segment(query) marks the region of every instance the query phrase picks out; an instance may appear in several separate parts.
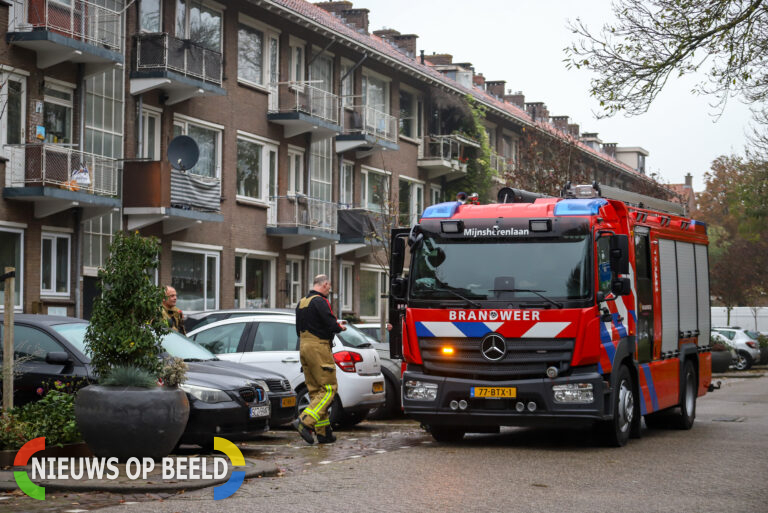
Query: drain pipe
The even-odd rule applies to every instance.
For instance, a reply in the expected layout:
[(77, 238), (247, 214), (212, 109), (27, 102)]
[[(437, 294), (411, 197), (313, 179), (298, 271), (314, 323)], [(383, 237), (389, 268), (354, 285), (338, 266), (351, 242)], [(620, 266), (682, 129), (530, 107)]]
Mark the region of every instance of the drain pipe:
[[(74, 244), (75, 250), (75, 317), (82, 318), (82, 298), (81, 287), (83, 286), (82, 267), (82, 253), (83, 235), (84, 231), (82, 223), (82, 207), (76, 207), (74, 210), (76, 243)], [(84, 153), (85, 133), (85, 111), (86, 93), (85, 64), (79, 64), (78, 69), (80, 92), (79, 97), (80, 101), (79, 110), (80, 114), (79, 139), (79, 150)]]
[(143, 137), (143, 94), (139, 94), (137, 103), (138, 107), (138, 116), (137, 123), (138, 121), (137, 152), (136, 158), (143, 158), (143, 146), (144, 142)]

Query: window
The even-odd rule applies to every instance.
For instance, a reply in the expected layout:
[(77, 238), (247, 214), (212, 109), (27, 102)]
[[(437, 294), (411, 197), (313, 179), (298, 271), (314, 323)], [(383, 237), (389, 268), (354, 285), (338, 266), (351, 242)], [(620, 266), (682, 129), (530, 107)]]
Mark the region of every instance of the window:
[(380, 76), (374, 75), (369, 72), (364, 72), (363, 77), (363, 100), (365, 106), (387, 114), (390, 112), (389, 93), (389, 81)]
[(400, 135), (415, 139), (421, 138), (422, 134), (422, 112), (423, 100), (414, 94), (406, 90), (401, 89), (399, 94), (400, 102), (400, 110), (399, 125)]
[(289, 72), (290, 80), (296, 82), (300, 82), (304, 81), (305, 58), (304, 53), (305, 42), (301, 40), (291, 37), (289, 40), (290, 51), (289, 58)]
[(612, 276), (610, 261), (610, 237), (603, 237), (597, 240), (597, 255), (598, 277), (598, 290), (606, 295), (611, 292)]
[(309, 278), (311, 282), (315, 278), (313, 277), (324, 274), (331, 277), (331, 257), (330, 246), (324, 246), (310, 251), (309, 260)]
[(176, 36), (182, 39), (187, 39), (210, 50), (221, 52), (222, 42), (222, 14), (219, 10), (213, 9), (200, 0), (177, 0), (176, 7)]
[(150, 110), (144, 107), (142, 114), (142, 139), (141, 158), (153, 160), (160, 160), (160, 121), (161, 119), (160, 112), (154, 110)]
[[(32, 361), (44, 362), (47, 353), (52, 352), (66, 352), (63, 346), (49, 335), (42, 331), (28, 326), (18, 325), (14, 325), (14, 357), (17, 359), (21, 358), (28, 359)], [(0, 342), (2, 341), (2, 337), (0, 337)]]
[(353, 66), (353, 65), (350, 61), (342, 60), (340, 78), (347, 77), (341, 81), (341, 87), (342, 105), (345, 107), (350, 107), (355, 104), (354, 97), (354, 72), (349, 73)]
[(360, 273), (360, 317), (365, 318), (374, 318), (378, 319), (380, 316), (380, 310), (381, 294), (386, 292), (386, 273), (378, 269), (362, 269)]
[(45, 129), (45, 142), (59, 144), (72, 144), (72, 136), (73, 88), (46, 82), (44, 90), (43, 125)]
[[(86, 81), (86, 135), (85, 148), (87, 152), (114, 158), (122, 158), (123, 148), (124, 76), (122, 70), (112, 69), (89, 77)], [(105, 180), (109, 177), (117, 181), (117, 168), (109, 170), (103, 169), (94, 170), (98, 186), (99, 174), (103, 175)], [(109, 184), (109, 189), (117, 190), (116, 184)]]
[(121, 216), (119, 211), (113, 211), (113, 212), (94, 218), (88, 220), (83, 223), (83, 266), (87, 267), (91, 267), (95, 269), (103, 266), (109, 253), (109, 248), (115, 233), (121, 229)]
[(342, 164), (340, 182), (340, 203), (348, 207), (352, 207), (354, 204), (354, 164), (350, 162), (344, 161)]
[(238, 31), (238, 79), (243, 82), (264, 87), (277, 87), (279, 73), (278, 64), (279, 40), (279, 31), (241, 14), (239, 18)]
[(199, 149), (199, 158), (197, 164), (187, 172), (205, 177), (214, 178), (220, 178), (221, 162), (221, 140), (222, 132), (221, 128), (210, 125), (205, 125), (188, 120), (178, 119), (174, 121), (174, 136), (181, 135), (188, 135), (193, 138), (197, 142)]
[(342, 264), (341, 273), (341, 283), (340, 285), (342, 310), (349, 311), (353, 309), (353, 287), (354, 283), (353, 274), (354, 268), (352, 264)]
[(270, 144), (256, 142), (242, 138), (238, 138), (237, 145), (237, 196), (267, 202), (271, 196), (276, 195), (277, 147)]
[(71, 240), (69, 235), (63, 234), (44, 233), (42, 235), (41, 264), (41, 294), (46, 295), (54, 295), (69, 296), (70, 260), (70, 248)]
[(303, 168), (304, 156), (304, 151), (290, 147), (288, 151), (289, 173), (289, 194), (304, 194), (304, 172)]
[(330, 202), (332, 199), (332, 178), (333, 174), (332, 163), (332, 138), (328, 138), (318, 141), (311, 142), (311, 155), (312, 163), (310, 175), (309, 194), (311, 198)]
[(243, 255), (235, 257), (235, 308), (260, 308), (273, 306), (271, 299), (272, 283), (272, 260)]
[(400, 179), (399, 184), (399, 202), (398, 209), (400, 226), (410, 226), (418, 222), (418, 218), (423, 210), (423, 185), (408, 180)]
[(26, 86), (26, 78), (19, 75), (11, 74), (0, 74), (0, 105), (4, 105), (6, 115), (0, 116), (0, 129), (2, 132), (1, 140), (3, 144), (22, 144), (25, 142)]
[(197, 311), (218, 309), (219, 305), (218, 285), (219, 269), (219, 252), (214, 252), (183, 250), (173, 249), (172, 256), (171, 285), (176, 289), (178, 294), (177, 305), (181, 310)]
[(442, 202), (442, 189), (438, 186), (432, 185), (430, 188), (430, 205), (434, 205)]
[(363, 187), (362, 192), (363, 196), (362, 207), (375, 212), (384, 213), (388, 211), (389, 201), (389, 175), (369, 169), (363, 169), (362, 173)]
[(253, 343), (252, 351), (297, 351), (299, 342), (294, 323), (260, 322), (258, 326), (258, 330)]
[(288, 301), (287, 308), (292, 308), (296, 306), (303, 295), (302, 278), (303, 263), (301, 260), (291, 259), (287, 259), (287, 283), (289, 288), (288, 293)]
[(194, 337), (196, 342), (207, 349), (212, 353), (219, 354), (233, 353), (237, 352), (240, 340), (244, 331), (249, 325), (244, 322), (236, 322), (238, 323), (227, 324), (215, 327), (202, 331)]
[(518, 141), (515, 136), (507, 135), (502, 135), (502, 154), (509, 170), (514, 170), (516, 167), (518, 148)]
[[(16, 270), (16, 274), (14, 290), (14, 303), (16, 308), (21, 308), (22, 303), (23, 279), (24, 274), (23, 269), (23, 230), (0, 227), (0, 269), (5, 269), (5, 267), (14, 267)], [(0, 282), (0, 310), (4, 309), (5, 301), (5, 287), (7, 282)]]
[(140, 30), (143, 32), (161, 32), (161, 0), (140, 0), (139, 13)]
[(310, 66), (310, 79), (312, 82), (312, 86), (327, 92), (331, 92), (333, 88), (333, 58), (328, 55), (320, 55), (314, 59)]

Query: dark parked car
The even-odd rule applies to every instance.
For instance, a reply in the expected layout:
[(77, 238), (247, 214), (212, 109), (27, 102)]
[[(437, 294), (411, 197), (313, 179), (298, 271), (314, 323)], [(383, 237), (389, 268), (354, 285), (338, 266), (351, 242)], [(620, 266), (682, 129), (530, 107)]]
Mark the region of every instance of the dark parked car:
[[(263, 380), (254, 378), (252, 372), (247, 376), (223, 369), (216, 373), (200, 362), (193, 362), (183, 387), (190, 401), (190, 418), (185, 432), (182, 436), (182, 443), (197, 443), (204, 446), (211, 446), (215, 435), (235, 440), (251, 437), (268, 429), (268, 423), (271, 409), (267, 383)], [(96, 382), (96, 378), (90, 366), (90, 358), (85, 355), (84, 338), (87, 322), (80, 319), (66, 317), (20, 314), (14, 318), (14, 344), (16, 359), (22, 358), (18, 367), (14, 398), (15, 404), (21, 405), (39, 398), (38, 389), (55, 380), (82, 385)], [(172, 332), (164, 340), (172, 349), (176, 349), (178, 339), (204, 351), (191, 341)], [(2, 329), (0, 325), (0, 341), (2, 341)]]

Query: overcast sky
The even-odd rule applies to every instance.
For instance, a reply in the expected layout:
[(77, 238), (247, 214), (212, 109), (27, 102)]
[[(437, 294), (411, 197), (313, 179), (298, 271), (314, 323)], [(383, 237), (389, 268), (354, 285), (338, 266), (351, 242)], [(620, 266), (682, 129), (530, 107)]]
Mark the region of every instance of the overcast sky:
[(735, 99), (730, 100), (723, 115), (715, 119), (716, 110), (711, 107), (712, 98), (694, 95), (690, 92), (695, 79), (671, 80), (645, 115), (627, 118), (621, 115), (608, 119), (597, 120), (593, 113), (599, 110), (599, 104), (589, 96), (589, 72), (565, 69), (563, 49), (575, 38), (567, 27), (567, 20), (581, 17), (592, 30), (613, 19), (609, 0), (570, 1), (560, 0), (353, 0), (355, 8), (369, 8), (370, 31), (385, 27), (418, 35), (417, 52), (453, 54), (455, 62), (469, 62), (489, 80), (506, 80), (508, 89), (523, 92), (527, 102), (544, 101), (552, 116), (567, 115), (585, 132), (598, 132), (602, 142), (615, 142), (622, 146), (640, 146), (649, 151), (646, 170), (657, 172), (670, 183), (683, 183), (685, 174), (691, 172), (695, 191), (703, 190), (703, 176), (715, 158), (724, 154), (743, 153), (750, 116), (749, 108)]

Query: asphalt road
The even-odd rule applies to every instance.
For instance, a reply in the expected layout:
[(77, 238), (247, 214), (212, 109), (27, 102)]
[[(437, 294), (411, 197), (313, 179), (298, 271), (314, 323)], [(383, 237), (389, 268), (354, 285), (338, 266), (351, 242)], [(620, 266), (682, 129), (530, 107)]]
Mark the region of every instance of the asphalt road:
[(544, 430), (510, 428), (497, 435), (472, 435), (459, 445), (433, 443), (415, 424), (406, 421), (378, 425), (365, 423), (356, 430), (341, 433), (340, 443), (330, 447), (305, 446), (295, 440), (296, 434), (284, 430), (250, 448), (284, 465), (283, 477), (248, 480), (231, 498), (213, 502), (211, 489), (171, 496), (162, 502), (140, 502), (99, 510), (113, 512), (350, 512), (369, 511), (406, 512), (537, 511), (688, 512), (765, 512), (768, 508), (768, 376), (753, 378), (724, 379), (723, 388), (697, 401), (697, 420), (691, 432), (667, 429), (645, 430), (642, 438), (621, 449), (603, 447), (590, 429)]

